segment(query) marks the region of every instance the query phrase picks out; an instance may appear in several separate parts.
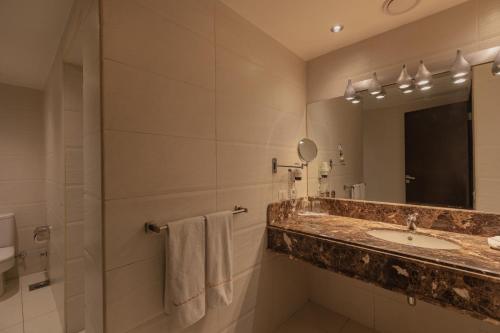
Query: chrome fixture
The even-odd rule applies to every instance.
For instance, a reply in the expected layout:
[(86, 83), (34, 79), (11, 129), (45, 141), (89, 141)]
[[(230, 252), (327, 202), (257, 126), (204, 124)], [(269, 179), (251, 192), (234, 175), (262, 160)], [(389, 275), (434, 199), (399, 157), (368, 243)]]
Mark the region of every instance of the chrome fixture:
[(407, 216), (406, 221), (408, 229), (413, 232), (416, 231), (417, 227), (417, 219), (419, 215), (418, 213), (412, 213)]
[(349, 78), (348, 83), (345, 92), (344, 96), (346, 100), (350, 101), (354, 100), (357, 96), (357, 95), (356, 91), (352, 83), (352, 80), (350, 79)]
[(499, 51), (493, 63), (492, 68), (492, 74), (496, 76), (500, 76), (500, 51)]
[(471, 70), (471, 66), (469, 62), (465, 59), (461, 50), (457, 50), (456, 58), (453, 65), (451, 69), (451, 74), (453, 79), (456, 79), (465, 77), (469, 75)]
[(432, 74), (426, 67), (423, 61), (421, 59), (420, 63), (417, 74), (416, 73), (415, 80), (417, 85), (420, 89), (421, 90), (427, 90), (431, 88), (432, 86)]
[(461, 50), (457, 50), (457, 53), (455, 61), (452, 67), (450, 73), (451, 71), (452, 79), (454, 84), (461, 84), (466, 82), (469, 78), (470, 73), (471, 69), (471, 65), (470, 64), (464, 57)]
[(377, 77), (377, 75), (374, 71), (373, 76), (368, 88), (368, 92), (372, 95), (374, 95), (374, 96), (379, 94), (382, 93), (383, 88)]
[[(151, 232), (155, 233), (159, 233), (164, 230), (168, 230), (168, 224), (160, 225), (157, 224), (152, 221), (151, 221), (144, 223), (144, 229), (146, 233), (151, 233)], [(248, 213), (248, 209), (243, 207), (237, 206), (235, 206), (232, 212), (233, 215), (245, 213)]]
[(330, 29), (330, 31), (334, 33), (338, 33), (342, 31), (343, 31), (344, 27), (342, 24), (337, 24), (333, 25)]
[(404, 64), (401, 73), (397, 81), (398, 87), (399, 89), (405, 93), (413, 92), (413, 88), (414, 84), (413, 79), (409, 73), (408, 73), (406, 64)]

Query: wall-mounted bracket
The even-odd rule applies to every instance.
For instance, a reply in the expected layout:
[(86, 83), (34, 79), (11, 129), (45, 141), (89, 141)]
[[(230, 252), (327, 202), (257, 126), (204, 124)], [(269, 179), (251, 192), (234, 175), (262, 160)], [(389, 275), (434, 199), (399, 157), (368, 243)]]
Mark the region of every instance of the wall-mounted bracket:
[(278, 168), (286, 168), (291, 169), (289, 168), (302, 169), (309, 164), (305, 163), (307, 164), (302, 163), (299, 165), (282, 165), (278, 164), (278, 162), (277, 158), (273, 158), (272, 161), (272, 173), (275, 174), (278, 172)]

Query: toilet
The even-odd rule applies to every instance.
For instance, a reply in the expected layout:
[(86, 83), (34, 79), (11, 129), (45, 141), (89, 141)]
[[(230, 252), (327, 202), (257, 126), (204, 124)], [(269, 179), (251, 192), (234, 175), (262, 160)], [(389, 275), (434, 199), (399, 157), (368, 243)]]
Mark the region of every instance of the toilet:
[(4, 294), (5, 288), (5, 273), (15, 265), (15, 227), (14, 214), (2, 214), (0, 217), (0, 296)]

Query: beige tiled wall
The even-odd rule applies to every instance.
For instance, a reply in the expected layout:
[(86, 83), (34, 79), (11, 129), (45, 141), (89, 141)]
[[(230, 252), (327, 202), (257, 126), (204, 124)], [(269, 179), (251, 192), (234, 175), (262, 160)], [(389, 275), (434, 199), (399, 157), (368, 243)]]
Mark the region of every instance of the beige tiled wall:
[[(33, 231), (35, 227), (45, 224), (44, 160), (43, 127), (43, 92), (36, 90), (4, 84), (0, 84), (0, 214), (7, 213), (14, 213), (16, 221), (17, 241), (17, 249), (18, 253), (25, 251), (27, 256), (24, 260), (19, 260), (18, 270), (19, 274), (27, 274), (43, 270), (47, 262), (39, 255), (47, 250), (47, 244), (35, 244), (33, 240)], [(17, 271), (13, 270), (8, 274), (15, 276)]]
[(83, 241), (85, 292), (84, 298), (85, 308), (85, 333), (104, 333), (104, 290), (103, 285), (104, 273), (102, 236), (102, 164), (101, 157), (102, 153), (101, 100), (101, 65), (100, 42), (100, 26), (99, 1), (95, 0), (82, 1), (87, 4), (81, 24), (82, 34), (83, 88), (83, 163), (84, 186), (83, 190), (84, 202), (83, 222), (84, 226), (84, 243)]
[(498, 92), (500, 88), (500, 78), (496, 77), (491, 74), (491, 64), (487, 64), (479, 66), (473, 68), (473, 115), (474, 137), (474, 153), (476, 190), (476, 209), (491, 212), (500, 213), (500, 135), (498, 129), (498, 125), (500, 122), (500, 113), (498, 109), (500, 98)]
[(46, 214), (47, 224), (52, 227), (49, 248), (49, 277), (51, 281), (51, 287), (61, 322), (63, 328), (65, 325), (65, 281), (66, 245), (65, 179), (64, 106), (64, 73), (62, 57), (59, 52), (54, 61), (44, 92), (45, 156), (45, 179), (46, 201)]
[(64, 73), (64, 86), (63, 107), (65, 174), (65, 224), (66, 230), (65, 285), (66, 329), (66, 333), (77, 333), (84, 329), (84, 279), (83, 275), (84, 267), (83, 245), (84, 237), (83, 208), (83, 136), (82, 132), (83, 122), (83, 112), (82, 89), (83, 81), (82, 68), (74, 65), (65, 64), (63, 69)]
[[(248, 207), (251, 212), (235, 217), (235, 300), (229, 307), (209, 312), (203, 320), (185, 332), (267, 332), (292, 314), (307, 298), (307, 288), (302, 266), (265, 252), (265, 233), (266, 205), (277, 197), (278, 188), (286, 188), (286, 171), (273, 176), (271, 172), (271, 157), (277, 157), (285, 163), (297, 162), (296, 144), (305, 134), (305, 64), (276, 42), (216, 0), (161, 1), (103, 0), (103, 86), (105, 215), (104, 219), (106, 324), (107, 332), (156, 332), (168, 329), (168, 319), (162, 312), (163, 278), (163, 235), (144, 235), (143, 223), (148, 220), (172, 220), (231, 208), (236, 204)], [(306, 184), (298, 184), (302, 195), (306, 193)]]

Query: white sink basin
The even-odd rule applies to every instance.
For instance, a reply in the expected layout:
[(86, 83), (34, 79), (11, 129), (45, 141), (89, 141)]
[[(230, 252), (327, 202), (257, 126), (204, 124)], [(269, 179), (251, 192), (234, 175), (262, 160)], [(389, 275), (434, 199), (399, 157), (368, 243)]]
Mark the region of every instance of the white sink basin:
[(407, 231), (389, 230), (372, 230), (367, 232), (368, 234), (377, 238), (396, 243), (406, 245), (425, 248), (432, 249), (455, 250), (460, 249), (460, 246), (452, 242), (438, 238), (433, 237), (420, 234), (412, 233)]
[(298, 216), (305, 217), (320, 217), (329, 216), (329, 214), (327, 213), (321, 213), (315, 212), (303, 211), (305, 212), (300, 212), (299, 211)]

